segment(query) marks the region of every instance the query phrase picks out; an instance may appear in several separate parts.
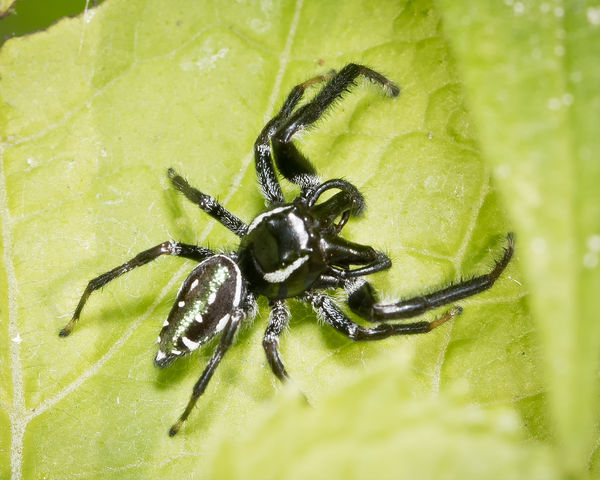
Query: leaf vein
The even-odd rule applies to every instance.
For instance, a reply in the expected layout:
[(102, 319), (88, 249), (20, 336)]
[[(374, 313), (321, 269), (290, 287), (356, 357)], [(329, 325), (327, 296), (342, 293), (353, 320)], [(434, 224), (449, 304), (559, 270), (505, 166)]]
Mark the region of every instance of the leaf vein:
[[(163, 298), (171, 292), (174, 285), (184, 273), (190, 269), (185, 265), (180, 268), (142, 316), (129, 327), (126, 331), (100, 359), (75, 380), (53, 397), (41, 403), (35, 411), (26, 417), (26, 423), (50, 408), (74, 391), (86, 381), (98, 372), (126, 342), (140, 325), (152, 314)], [(298, 0), (294, 13), (285, 47), (280, 60), (280, 66), (269, 102), (265, 116), (267, 119), (273, 112), (274, 106), (280, 92), (283, 76), (289, 60), (291, 48), (299, 20), (303, 0)], [(244, 160), (240, 171), (233, 181), (228, 196), (222, 201), (225, 205), (237, 191), (253, 157), (251, 152)], [(204, 241), (216, 223), (213, 219), (206, 227), (200, 238), (200, 242)]]

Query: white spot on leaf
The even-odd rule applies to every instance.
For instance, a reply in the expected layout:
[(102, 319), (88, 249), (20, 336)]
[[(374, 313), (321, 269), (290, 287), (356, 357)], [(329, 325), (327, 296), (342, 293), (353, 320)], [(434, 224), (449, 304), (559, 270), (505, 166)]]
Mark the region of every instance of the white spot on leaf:
[(495, 169), (495, 174), (497, 178), (504, 179), (509, 177), (511, 173), (511, 166), (508, 164), (499, 164)]
[(598, 253), (594, 252), (587, 252), (584, 256), (583, 260), (583, 264), (585, 268), (592, 269), (596, 268), (598, 265), (599, 261), (598, 257)]
[(551, 110), (555, 111), (560, 109), (562, 105), (561, 99), (557, 98), (550, 98), (547, 103), (548, 108)]
[(531, 245), (531, 250), (538, 255), (545, 254), (547, 250), (547, 244), (545, 239), (541, 237), (537, 237), (532, 240)]
[(600, 7), (591, 7), (587, 9), (586, 14), (587, 19), (589, 23), (595, 26), (596, 26), (600, 25)]
[(600, 250), (600, 235), (596, 234), (589, 236), (587, 240), (587, 245), (589, 249), (590, 250), (594, 252), (599, 252)]
[(180, 68), (184, 71), (188, 71), (197, 70), (205, 72), (214, 69), (218, 61), (226, 57), (229, 51), (229, 48), (222, 48), (217, 51), (207, 42), (203, 46), (200, 53), (195, 60), (185, 60), (180, 63)]
[(525, 8), (524, 4), (520, 2), (516, 2), (513, 7), (514, 14), (518, 16), (523, 14), (525, 12)]
[(86, 5), (86, 9), (84, 13), (84, 21), (88, 24), (89, 24), (95, 15), (96, 11), (95, 9), (90, 9), (88, 10)]

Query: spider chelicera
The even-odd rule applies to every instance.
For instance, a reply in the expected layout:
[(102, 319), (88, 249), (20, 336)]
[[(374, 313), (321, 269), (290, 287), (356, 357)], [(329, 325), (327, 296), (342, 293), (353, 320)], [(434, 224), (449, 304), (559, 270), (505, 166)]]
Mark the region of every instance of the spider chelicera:
[[(217, 253), (205, 247), (168, 241), (142, 252), (129, 261), (91, 280), (88, 284), (69, 323), (59, 333), (64, 338), (71, 333), (90, 294), (121, 275), (165, 255), (184, 257), (200, 262), (183, 283), (158, 338), (159, 348), (154, 363), (161, 368), (169, 366), (174, 360), (191, 352), (220, 333), (221, 337), (208, 364), (194, 387), (187, 407), (168, 433), (175, 435), (189, 415), (224, 355), (231, 345), (241, 323), (255, 312), (257, 295), (268, 297), (271, 311), (263, 342), (268, 362), (274, 374), (283, 382), (289, 378), (278, 351), (279, 338), (291, 318), (285, 300), (291, 298), (309, 303), (324, 322), (354, 341), (376, 340), (398, 335), (427, 333), (462, 312), (458, 305), (431, 321), (388, 324), (389, 320), (406, 319), (486, 290), (491, 287), (510, 261), (513, 251), (513, 239), (511, 233), (503, 255), (489, 272), (424, 295), (388, 304), (379, 303), (376, 291), (364, 276), (390, 268), (391, 262), (387, 256), (371, 247), (351, 242), (341, 237), (340, 233), (350, 217), (360, 214), (364, 206), (364, 198), (354, 185), (341, 178), (321, 182), (309, 160), (298, 151), (292, 140), (295, 134), (313, 124), (361, 75), (380, 86), (389, 98), (399, 95), (399, 87), (379, 73), (361, 65), (349, 64), (337, 73), (333, 72), (313, 78), (293, 88), (280, 111), (263, 129), (254, 144), (255, 162), (258, 179), (269, 208), (247, 224), (223, 207), (212, 197), (197, 190), (171, 168), (167, 172), (174, 187), (240, 238), (239, 249), (226, 253)], [(339, 288), (346, 290), (349, 309), (360, 317), (377, 325), (369, 328), (354, 323), (324, 291)], [(300, 187), (300, 195), (291, 202), (286, 202), (275, 171), (273, 158), (281, 176)], [(296, 109), (307, 87), (320, 83), (326, 84), (312, 100)], [(318, 200), (329, 189), (338, 191), (325, 201)]]

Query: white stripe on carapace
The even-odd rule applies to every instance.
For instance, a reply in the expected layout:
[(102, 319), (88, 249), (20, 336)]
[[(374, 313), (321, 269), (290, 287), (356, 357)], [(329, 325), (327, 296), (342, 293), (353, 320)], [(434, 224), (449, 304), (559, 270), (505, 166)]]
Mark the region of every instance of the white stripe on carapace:
[(195, 350), (200, 344), (200, 342), (195, 342), (186, 337), (182, 337), (181, 339), (185, 346), (191, 351)]
[(302, 219), (296, 215), (293, 214), (288, 216), (288, 217), (294, 228), (294, 232), (300, 237), (302, 247), (308, 245), (309, 237), (306, 228)]
[(199, 283), (199, 280), (197, 279), (195, 279), (192, 283), (190, 287), (190, 290), (194, 289)]
[(273, 272), (266, 273), (262, 276), (265, 280), (271, 283), (280, 283), (284, 281), (302, 265), (309, 259), (308, 254), (297, 259), (285, 268), (280, 269)]
[(253, 229), (257, 227), (262, 220), (278, 213), (292, 209), (293, 207), (291, 204), (286, 206), (278, 207), (271, 210), (263, 213), (254, 218), (254, 219), (249, 226), (247, 233), (250, 233)]
[(160, 349), (157, 353), (155, 360), (158, 362), (159, 362), (165, 358), (166, 358), (166, 354), (161, 350)]

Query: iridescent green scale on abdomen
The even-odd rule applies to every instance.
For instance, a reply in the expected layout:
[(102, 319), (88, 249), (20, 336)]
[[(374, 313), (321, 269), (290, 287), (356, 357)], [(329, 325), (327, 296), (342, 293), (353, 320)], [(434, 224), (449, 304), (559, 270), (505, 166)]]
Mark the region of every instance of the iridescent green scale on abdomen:
[(196, 267), (192, 273), (186, 280), (178, 293), (176, 301), (167, 319), (159, 336), (160, 351), (167, 357), (177, 357), (194, 350), (220, 332), (226, 324), (233, 306), (239, 303), (241, 283), (238, 266), (225, 256), (218, 255), (208, 259)]

